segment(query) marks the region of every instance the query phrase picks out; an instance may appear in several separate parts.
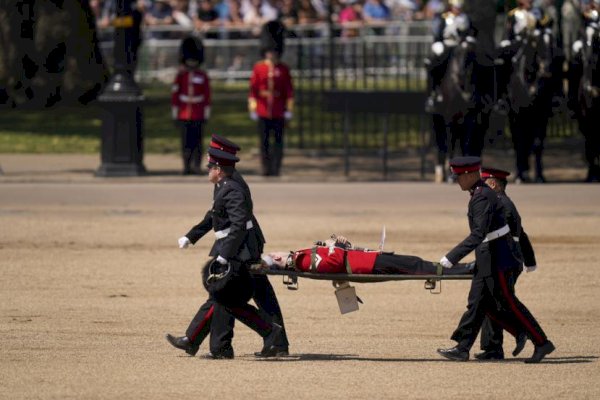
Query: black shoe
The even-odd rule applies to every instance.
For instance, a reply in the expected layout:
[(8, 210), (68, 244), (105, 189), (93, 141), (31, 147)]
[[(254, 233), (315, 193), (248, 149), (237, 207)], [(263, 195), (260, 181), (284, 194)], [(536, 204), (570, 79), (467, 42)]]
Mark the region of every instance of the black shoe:
[(517, 184), (527, 184), (531, 182), (529, 178), (525, 175), (526, 174), (520, 173), (516, 175), (515, 182)]
[(232, 359), (234, 358), (234, 354), (233, 349), (229, 349), (229, 350), (217, 352), (212, 352), (202, 355), (201, 358), (206, 359), (212, 359), (216, 360), (221, 359)]
[(551, 353), (555, 350), (555, 347), (552, 342), (548, 340), (545, 344), (540, 346), (536, 346), (533, 354), (531, 358), (525, 360), (524, 362), (527, 363), (538, 363), (547, 355)]
[(266, 337), (265, 337), (263, 349), (260, 351), (261, 357), (275, 357), (277, 354), (277, 350), (282, 348), (277, 347), (275, 344), (280, 337), (283, 331), (283, 327), (273, 322), (272, 332)]
[(480, 353), (474, 355), (474, 359), (475, 358), (479, 360), (503, 360), (504, 358), (504, 354), (502, 350), (487, 350)]
[(525, 333), (521, 333), (517, 335), (516, 340), (516, 344), (515, 348), (512, 353), (514, 357), (518, 356), (524, 348), (527, 340), (527, 337)]
[(437, 352), (444, 357), (455, 361), (467, 361), (469, 358), (469, 352), (460, 348), (457, 346), (447, 349), (437, 349)]
[(188, 355), (195, 356), (198, 351), (199, 346), (194, 346), (186, 336), (179, 337), (175, 337), (168, 333), (166, 336), (167, 341), (173, 346), (179, 349), (184, 350)]
[(288, 348), (276, 347), (272, 350), (272, 351), (264, 353), (262, 352), (264, 351), (256, 352), (255, 351), (254, 356), (263, 358), (264, 357), (281, 357), (288, 356), (289, 352)]

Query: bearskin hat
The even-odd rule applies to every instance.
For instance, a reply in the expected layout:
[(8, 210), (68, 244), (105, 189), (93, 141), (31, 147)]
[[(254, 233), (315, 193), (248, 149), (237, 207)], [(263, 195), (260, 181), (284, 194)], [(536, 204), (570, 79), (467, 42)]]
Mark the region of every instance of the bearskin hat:
[(284, 47), (285, 35), (286, 31), (284, 25), (280, 21), (274, 20), (276, 21), (270, 21), (263, 25), (260, 36), (260, 51), (262, 56), (268, 51), (273, 51), (281, 55), (282, 55), (284, 51)]
[(182, 64), (189, 60), (194, 60), (201, 64), (204, 60), (204, 49), (202, 41), (200, 38), (192, 36), (188, 36), (183, 39), (180, 48), (180, 61)]
[(232, 307), (241, 305), (247, 303), (252, 297), (254, 293), (254, 287), (253, 280), (247, 267), (238, 261), (231, 260), (227, 265), (222, 265), (215, 259), (208, 261), (202, 269), (203, 284), (207, 291), (221, 304)]

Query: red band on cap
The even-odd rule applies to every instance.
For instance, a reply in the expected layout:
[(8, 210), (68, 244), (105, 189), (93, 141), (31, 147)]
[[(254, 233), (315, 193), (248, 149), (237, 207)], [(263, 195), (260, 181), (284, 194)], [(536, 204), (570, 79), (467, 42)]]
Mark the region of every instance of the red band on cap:
[(481, 174), (481, 178), (483, 179), (494, 178), (502, 180), (506, 180), (507, 178), (510, 173), (506, 171), (496, 170), (488, 170), (482, 169)]
[(209, 164), (213, 164), (219, 166), (234, 166), (236, 162), (235, 160), (232, 160), (218, 159), (214, 157), (209, 155), (208, 160)]
[(458, 175), (471, 172), (475, 172), (479, 170), (480, 169), (480, 165), (476, 164), (475, 165), (461, 166), (453, 166), (452, 165), (451, 170), (453, 173)]
[(237, 153), (237, 149), (236, 148), (224, 145), (221, 143), (213, 141), (210, 142), (210, 147), (218, 149), (234, 155)]

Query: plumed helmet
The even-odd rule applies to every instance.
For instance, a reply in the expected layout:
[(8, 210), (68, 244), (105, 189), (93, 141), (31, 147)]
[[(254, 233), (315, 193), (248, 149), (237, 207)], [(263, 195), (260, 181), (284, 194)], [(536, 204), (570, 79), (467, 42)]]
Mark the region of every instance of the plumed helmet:
[(538, 7), (532, 9), (531, 13), (535, 17), (536, 21), (536, 26), (539, 28), (547, 28), (552, 27), (552, 26), (554, 22), (550, 15), (545, 12), (542, 8)]
[(517, 35), (521, 34), (527, 31), (530, 31), (535, 28), (537, 21), (535, 17), (531, 12), (524, 10), (519, 10), (515, 12), (514, 16), (513, 33)]
[(283, 54), (284, 50), (285, 32), (285, 28), (283, 24), (279, 21), (275, 20), (276, 21), (270, 21), (263, 25), (260, 36), (260, 51), (263, 56), (267, 51), (273, 51), (281, 55)]
[(464, 5), (464, 0), (449, 0), (448, 3), (451, 6), (460, 9), (462, 9)]
[(188, 61), (195, 61), (200, 65), (204, 60), (204, 49), (202, 41), (200, 38), (192, 36), (187, 36), (182, 42), (180, 48), (180, 61), (182, 64)]

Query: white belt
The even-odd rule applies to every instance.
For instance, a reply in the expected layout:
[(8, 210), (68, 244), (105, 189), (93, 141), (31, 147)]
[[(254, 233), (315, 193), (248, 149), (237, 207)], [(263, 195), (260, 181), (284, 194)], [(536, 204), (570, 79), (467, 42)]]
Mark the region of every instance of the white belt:
[[(231, 230), (231, 227), (218, 231), (215, 231), (214, 233), (217, 239), (222, 239), (228, 236)], [(246, 224), (246, 230), (249, 230), (253, 228), (253, 224), (251, 220), (248, 220)]]
[(203, 102), (204, 98), (204, 96), (203, 95), (197, 96), (191, 96), (183, 95), (183, 94), (179, 96), (179, 98), (182, 102), (191, 103), (199, 103)]
[(492, 241), (509, 233), (510, 229), (508, 225), (503, 226), (503, 227), (489, 233), (486, 236), (482, 243), (486, 243), (487, 242)]

